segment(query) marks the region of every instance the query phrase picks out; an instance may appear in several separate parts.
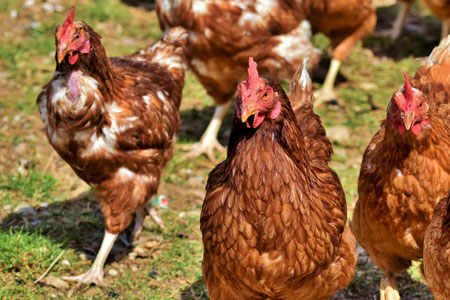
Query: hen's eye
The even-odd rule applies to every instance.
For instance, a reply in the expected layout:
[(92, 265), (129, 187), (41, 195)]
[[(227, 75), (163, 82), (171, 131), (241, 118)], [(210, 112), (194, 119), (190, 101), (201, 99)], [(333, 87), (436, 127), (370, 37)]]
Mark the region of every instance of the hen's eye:
[(421, 104), (420, 102), (419, 107), (422, 107), (422, 103)]
[(268, 100), (268, 94), (266, 91), (263, 96), (263, 100)]

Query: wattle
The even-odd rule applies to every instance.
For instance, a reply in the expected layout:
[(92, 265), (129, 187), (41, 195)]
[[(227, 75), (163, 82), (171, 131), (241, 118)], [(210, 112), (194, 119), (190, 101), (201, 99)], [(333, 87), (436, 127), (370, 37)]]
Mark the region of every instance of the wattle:
[(258, 113), (254, 116), (253, 127), (253, 128), (257, 128), (264, 120), (265, 118), (265, 114), (263, 113)]
[(420, 123), (416, 123), (412, 125), (411, 130), (415, 135), (419, 135), (421, 132), (422, 125)]
[(75, 64), (78, 59), (79, 54), (77, 53), (72, 53), (69, 57), (69, 62), (71, 65)]

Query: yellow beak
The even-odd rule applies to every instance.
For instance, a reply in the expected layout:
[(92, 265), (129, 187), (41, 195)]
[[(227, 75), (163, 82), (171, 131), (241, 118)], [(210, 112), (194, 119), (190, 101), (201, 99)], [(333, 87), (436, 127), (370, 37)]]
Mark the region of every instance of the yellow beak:
[(60, 63), (63, 61), (67, 53), (67, 51), (68, 45), (63, 44), (59, 44), (57, 47), (57, 62)]
[(403, 118), (403, 122), (406, 129), (406, 130), (410, 130), (411, 127), (414, 121), (415, 117), (415, 116), (414, 112), (408, 112), (404, 114)]
[(246, 122), (249, 117), (255, 114), (256, 114), (257, 111), (252, 107), (243, 107), (241, 111), (241, 120), (244, 124)]

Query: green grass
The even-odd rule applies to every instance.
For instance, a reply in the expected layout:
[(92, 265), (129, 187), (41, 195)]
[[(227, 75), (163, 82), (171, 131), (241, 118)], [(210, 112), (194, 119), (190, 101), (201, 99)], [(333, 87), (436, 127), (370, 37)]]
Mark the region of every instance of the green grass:
[(3, 272), (21, 274), (21, 278), (26, 281), (35, 280), (36, 274), (51, 263), (62, 250), (58, 244), (56, 244), (50, 239), (38, 233), (29, 234), (22, 231), (10, 232), (8, 233), (0, 232), (0, 266)]
[(24, 199), (32, 202), (51, 201), (56, 189), (57, 181), (53, 176), (36, 172), (30, 172), (24, 175), (19, 173), (7, 175), (0, 182), (0, 190), (5, 198), (3, 200), (10, 203), (14, 203)]

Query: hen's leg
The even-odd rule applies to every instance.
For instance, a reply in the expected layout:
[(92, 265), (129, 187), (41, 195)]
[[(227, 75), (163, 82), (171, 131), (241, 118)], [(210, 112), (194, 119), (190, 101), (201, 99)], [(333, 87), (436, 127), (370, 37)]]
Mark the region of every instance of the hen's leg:
[[(337, 99), (334, 91), (334, 83), (342, 62), (348, 55), (351, 50), (352, 50), (359, 40), (371, 33), (375, 27), (376, 23), (376, 15), (372, 14), (357, 29), (344, 39), (340, 42), (336, 46), (333, 51), (333, 57), (324, 83), (320, 90), (316, 91), (315, 94), (314, 106), (317, 107), (322, 103), (330, 100)], [(336, 44), (337, 40), (332, 43)]]
[(406, 19), (408, 15), (413, 2), (414, 1), (401, 1), (400, 4), (401, 5), (399, 13), (391, 29), (381, 32), (381, 34), (389, 37), (393, 40), (397, 40), (400, 35), (401, 35)]
[(210, 122), (199, 143), (184, 148), (192, 151), (184, 155), (184, 159), (196, 157), (202, 154), (206, 154), (210, 160), (214, 160), (214, 150), (217, 149), (222, 152), (226, 149), (221, 145), (217, 139), (217, 136), (223, 120), (226, 114), (231, 103), (231, 101), (229, 101), (224, 104), (217, 106), (211, 121)]
[(343, 62), (339, 60), (334, 58), (331, 61), (329, 69), (325, 80), (322, 86), (319, 90), (314, 93), (315, 98), (314, 101), (314, 106), (316, 107), (325, 102), (331, 100), (336, 99), (336, 95), (334, 91), (334, 83), (342, 63)]
[(89, 284), (93, 283), (97, 285), (103, 285), (103, 267), (113, 245), (119, 234), (112, 234), (105, 230), (105, 234), (99, 251), (89, 271), (83, 274), (75, 276), (66, 276), (60, 277), (64, 280), (78, 282), (85, 284)]
[(151, 206), (146, 208), (148, 213), (152, 218), (155, 222), (156, 223), (163, 229), (165, 228), (164, 224), (162, 220), (158, 215), (156, 210)]
[(137, 239), (140, 235), (143, 229), (143, 225), (145, 220), (145, 218), (147, 215), (147, 211), (146, 204), (144, 204), (137, 209), (135, 215), (135, 222), (133, 230), (131, 236), (131, 242), (136, 241)]
[(401, 300), (400, 295), (395, 280), (393, 273), (389, 272), (386, 272), (381, 280), (380, 287), (380, 300)]

